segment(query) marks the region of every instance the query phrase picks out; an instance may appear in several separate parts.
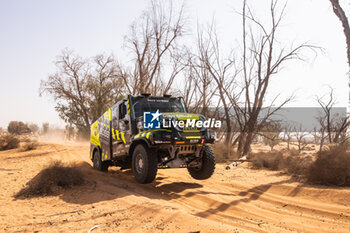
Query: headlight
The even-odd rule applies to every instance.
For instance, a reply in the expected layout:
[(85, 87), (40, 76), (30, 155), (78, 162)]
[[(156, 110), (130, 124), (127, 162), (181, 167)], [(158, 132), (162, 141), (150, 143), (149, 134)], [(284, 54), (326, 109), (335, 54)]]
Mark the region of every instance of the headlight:
[(211, 136), (212, 139), (217, 140), (217, 135), (216, 131), (213, 131), (213, 134)]
[(216, 131), (212, 130), (208, 130), (208, 134), (209, 138), (208, 136), (209, 139), (217, 140), (217, 135)]

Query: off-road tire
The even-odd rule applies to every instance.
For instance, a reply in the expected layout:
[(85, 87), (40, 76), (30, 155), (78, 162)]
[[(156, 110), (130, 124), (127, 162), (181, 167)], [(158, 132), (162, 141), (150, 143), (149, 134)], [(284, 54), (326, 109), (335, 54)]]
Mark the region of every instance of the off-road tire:
[(101, 158), (101, 152), (99, 150), (95, 150), (94, 154), (93, 155), (93, 168), (100, 171), (107, 172), (108, 170), (108, 163), (106, 161), (102, 161)]
[(203, 148), (201, 166), (197, 168), (198, 167), (188, 167), (188, 170), (191, 176), (195, 179), (200, 180), (204, 180), (210, 178), (214, 172), (216, 163), (214, 154), (212, 150), (209, 146), (204, 146)]
[(133, 152), (132, 159), (132, 170), (136, 181), (139, 183), (143, 184), (150, 183), (155, 179), (157, 172), (157, 157), (153, 152), (152, 154), (153, 151), (141, 144), (136, 146)]

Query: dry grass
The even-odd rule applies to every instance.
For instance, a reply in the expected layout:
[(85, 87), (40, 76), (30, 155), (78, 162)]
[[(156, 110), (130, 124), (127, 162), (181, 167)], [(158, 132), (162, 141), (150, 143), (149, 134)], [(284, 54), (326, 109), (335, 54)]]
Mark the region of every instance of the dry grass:
[(7, 133), (1, 133), (0, 136), (0, 151), (14, 149), (21, 147), (20, 148), (21, 151), (27, 151), (36, 149), (40, 145), (39, 144), (33, 137), (24, 135), (15, 135)]
[(290, 155), (283, 160), (283, 164), (282, 167), (290, 174), (294, 175), (298, 175), (305, 176), (310, 168), (311, 164), (312, 164), (313, 160), (311, 156), (302, 157), (300, 156)]
[(255, 169), (259, 169), (263, 168), (271, 170), (284, 170), (290, 174), (295, 175), (306, 175), (313, 161), (311, 156), (301, 157), (303, 156), (296, 156), (292, 153), (293, 154), (284, 154), (280, 151), (273, 151), (271, 152), (265, 152), (255, 153), (250, 155), (250, 159), (252, 160), (252, 167)]
[(30, 141), (28, 142), (24, 142), (23, 146), (22, 144), (21, 147), (21, 151), (28, 151), (33, 150), (38, 148), (39, 144), (37, 141)]
[(263, 168), (271, 170), (283, 170), (292, 175), (297, 175), (301, 177), (306, 181), (312, 184), (343, 186), (350, 186), (350, 152), (347, 152), (345, 146), (331, 146), (330, 148), (315, 156), (316, 158), (310, 155), (306, 156), (294, 155), (294, 153), (283, 154), (282, 152), (266, 152), (254, 153), (249, 155), (252, 162), (252, 167), (255, 169), (261, 169)]
[(4, 133), (0, 135), (0, 151), (12, 149), (18, 148), (19, 146), (20, 140), (16, 136), (6, 133)]
[(315, 161), (311, 166), (307, 174), (307, 178), (309, 182), (317, 184), (328, 185), (346, 186), (350, 186), (350, 153), (346, 151), (346, 148), (341, 146), (332, 146), (327, 150), (320, 153)]
[(266, 169), (273, 170), (277, 170), (281, 169), (283, 159), (283, 154), (282, 152), (272, 151), (270, 152), (265, 152), (253, 153), (249, 155), (249, 157), (252, 161), (252, 167), (255, 169), (268, 168)]
[(298, 150), (299, 149), (293, 148), (289, 148), (291, 149), (287, 150), (290, 155), (293, 156), (298, 156), (300, 154)]
[(39, 196), (54, 195), (56, 190), (60, 188), (69, 188), (73, 186), (80, 185), (84, 182), (83, 175), (79, 169), (75, 166), (67, 166), (58, 161), (51, 164), (40, 172), (26, 184), (26, 186), (15, 195), (15, 198), (26, 197)]
[(220, 163), (224, 163), (231, 160), (238, 159), (238, 155), (237, 154), (232, 147), (228, 148), (225, 144), (220, 142), (213, 145), (212, 148), (215, 155), (216, 161), (216, 162)]

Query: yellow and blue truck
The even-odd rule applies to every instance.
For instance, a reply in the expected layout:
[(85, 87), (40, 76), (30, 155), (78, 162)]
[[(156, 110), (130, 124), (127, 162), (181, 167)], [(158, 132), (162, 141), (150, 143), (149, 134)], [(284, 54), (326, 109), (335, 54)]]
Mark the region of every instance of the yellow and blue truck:
[(118, 166), (122, 169), (132, 168), (133, 173), (137, 182), (142, 183), (150, 183), (155, 179), (158, 168), (187, 168), (191, 176), (196, 179), (208, 179), (213, 173), (215, 169), (215, 157), (213, 152), (208, 144), (214, 143), (216, 136), (216, 132), (207, 127), (203, 127), (200, 123), (206, 120), (203, 115), (187, 113), (187, 109), (181, 97), (173, 97), (169, 95), (159, 96), (152, 96), (148, 94), (143, 94), (137, 96), (129, 95), (111, 107), (91, 125), (90, 150), (90, 158), (93, 163), (93, 167), (98, 170), (107, 172), (109, 166)]

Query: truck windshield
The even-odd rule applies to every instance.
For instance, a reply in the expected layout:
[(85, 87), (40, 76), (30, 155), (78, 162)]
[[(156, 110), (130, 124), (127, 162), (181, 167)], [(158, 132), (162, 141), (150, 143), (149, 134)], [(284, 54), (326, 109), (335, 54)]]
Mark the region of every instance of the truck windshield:
[(182, 113), (186, 112), (184, 105), (179, 99), (175, 98), (164, 99), (152, 98), (144, 98), (140, 99), (136, 99), (133, 106), (135, 114), (135, 117), (139, 117), (143, 115), (143, 112), (151, 112), (159, 110), (160, 113), (165, 112), (182, 112)]

